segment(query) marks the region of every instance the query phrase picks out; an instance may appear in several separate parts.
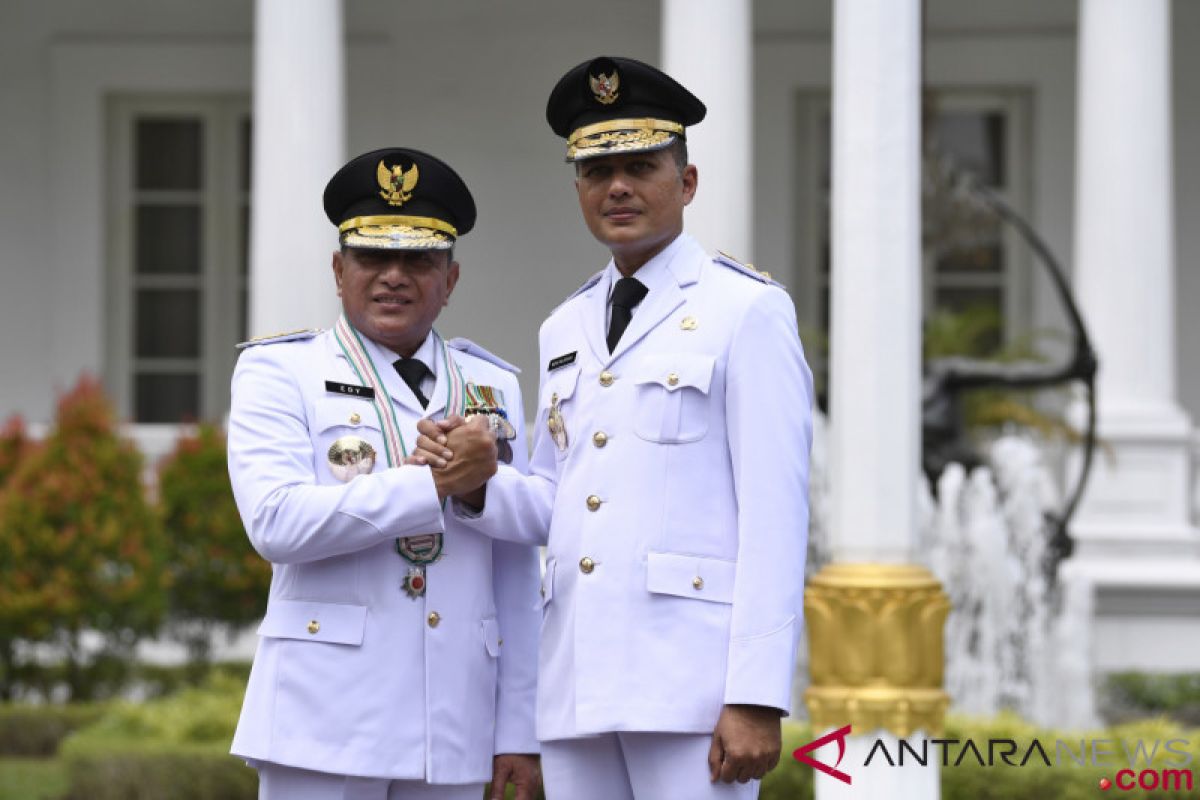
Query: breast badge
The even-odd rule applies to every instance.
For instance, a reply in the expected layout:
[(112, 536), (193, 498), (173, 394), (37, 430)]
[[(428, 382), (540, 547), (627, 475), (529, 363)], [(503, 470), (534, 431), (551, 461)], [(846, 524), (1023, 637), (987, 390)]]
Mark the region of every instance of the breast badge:
[(343, 436), (331, 444), (327, 453), (328, 464), (333, 475), (343, 482), (348, 482), (358, 476), (372, 472), (376, 458), (376, 452), (370, 444), (361, 438), (353, 436)]
[(547, 424), (548, 430), (551, 435), (553, 440), (560, 451), (565, 451), (568, 445), (568, 435), (565, 426), (565, 421), (561, 412), (558, 395), (556, 393), (552, 395)]

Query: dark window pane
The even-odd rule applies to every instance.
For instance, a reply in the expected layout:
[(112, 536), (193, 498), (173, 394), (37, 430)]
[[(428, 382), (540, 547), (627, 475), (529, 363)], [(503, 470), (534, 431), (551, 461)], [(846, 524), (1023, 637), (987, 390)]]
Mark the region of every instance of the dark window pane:
[(239, 240), (240, 246), (239, 257), (240, 261), (239, 266), (240, 274), (248, 276), (249, 242), (250, 209), (248, 204), (243, 204), (240, 209), (238, 225), (239, 227)]
[(201, 208), (197, 206), (178, 206), (138, 205), (136, 213), (136, 271), (141, 274), (196, 274), (200, 273), (201, 253)]
[(1002, 310), (1002, 289), (995, 287), (942, 287), (937, 290), (935, 300), (935, 307), (939, 310), (944, 310), (952, 312), (965, 312), (978, 308), (984, 308)]
[(962, 248), (956, 248), (943, 253), (936, 259), (936, 268), (939, 273), (959, 273), (964, 272), (1000, 274), (1003, 269), (1003, 252), (999, 243)]
[(252, 151), (252, 124), (249, 117), (244, 117), (241, 122), (240, 129), (240, 155), (239, 166), (241, 179), (239, 184), (243, 190), (249, 191), (251, 186)]
[(171, 290), (143, 289), (137, 291), (136, 308), (136, 356), (141, 357), (196, 357), (200, 355), (200, 304), (201, 292), (197, 289)]
[(137, 374), (135, 382), (135, 414), (137, 422), (150, 423), (173, 423), (195, 421), (199, 418), (200, 377), (195, 374)]
[(818, 133), (819, 185), (827, 194), (831, 187), (832, 157), (832, 146), (831, 142), (832, 132), (831, 114), (826, 113), (821, 116), (818, 126)]
[(192, 190), (201, 188), (201, 164), (202, 122), (197, 119), (142, 119), (136, 123), (135, 143), (136, 161), (136, 188), (150, 190)]
[(957, 166), (974, 175), (987, 186), (1004, 187), (1005, 118), (1001, 112), (962, 111), (939, 112), (934, 122), (934, 136), (937, 150), (952, 156)]
[(237, 341), (246, 341), (248, 337), (247, 333), (248, 329), (248, 289), (244, 287), (239, 291), (239, 318), (237, 321)]

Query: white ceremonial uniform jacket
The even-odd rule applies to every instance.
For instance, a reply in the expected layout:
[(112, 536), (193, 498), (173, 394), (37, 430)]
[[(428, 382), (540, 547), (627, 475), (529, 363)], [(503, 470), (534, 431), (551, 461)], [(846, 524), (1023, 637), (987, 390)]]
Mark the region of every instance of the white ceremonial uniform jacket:
[[(709, 258), (691, 237), (683, 234), (637, 273), (650, 288), (611, 356), (605, 344), (611, 265), (552, 313), (540, 331), (541, 379), (535, 444), (529, 477), (504, 467), (488, 484), (485, 509), (466, 523), (498, 538), (548, 531), (547, 567), (543, 582), (544, 615), (539, 659), (538, 734), (542, 741), (608, 731), (712, 732), (723, 704), (744, 703), (790, 709), (790, 690), (801, 621), (807, 532), (812, 383), (798, 337), (793, 303), (784, 291), (761, 274), (725, 258)], [(555, 407), (568, 437), (560, 448), (546, 427)]]
[[(304, 339), (255, 346), (242, 353), (234, 374), (228, 443), (230, 472), (237, 504), (254, 548), (274, 566), (268, 606), (232, 752), (245, 758), (331, 773), (444, 783), (476, 783), (490, 780), (494, 753), (535, 753), (534, 713), (539, 563), (536, 548), (494, 540), (468, 529), (443, 513), (428, 467), (388, 467), (380, 423), (371, 400), (327, 389), (326, 382), (362, 385), (330, 331)], [(518, 383), (515, 376), (474, 345), (456, 339), (450, 353), (468, 381), (500, 390), (517, 431), (513, 464), (523, 470), (527, 460)], [(392, 399), (406, 447), (413, 447), (419, 417), (442, 415), (447, 395), (447, 370), (441, 364), (428, 409), (423, 409), (393, 367), (377, 356), (374, 364)], [(445, 531), (443, 557), (427, 568), (427, 594), (414, 600), (401, 587), (409, 565), (396, 551), (396, 537)], [(332, 472), (326, 456), (332, 442), (343, 436), (360, 437), (378, 454), (372, 471), (343, 484)]]

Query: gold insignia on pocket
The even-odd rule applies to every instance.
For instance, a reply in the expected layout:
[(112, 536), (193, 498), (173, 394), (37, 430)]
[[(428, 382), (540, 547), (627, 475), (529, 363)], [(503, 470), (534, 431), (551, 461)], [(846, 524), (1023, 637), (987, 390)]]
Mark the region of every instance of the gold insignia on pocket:
[(685, 331), (692, 331), (697, 329), (698, 323), (695, 317), (692, 316), (688, 316), (683, 318), (680, 324), (681, 329)]
[(556, 393), (552, 395), (547, 426), (553, 440), (560, 451), (566, 450), (568, 443), (568, 436), (565, 427), (565, 423), (559, 405), (559, 398)]
[(411, 198), (419, 177), (419, 171), (416, 163), (406, 172), (401, 165), (395, 165), (389, 169), (381, 159), (377, 167), (377, 179), (381, 189), (380, 196), (393, 206), (401, 206)]

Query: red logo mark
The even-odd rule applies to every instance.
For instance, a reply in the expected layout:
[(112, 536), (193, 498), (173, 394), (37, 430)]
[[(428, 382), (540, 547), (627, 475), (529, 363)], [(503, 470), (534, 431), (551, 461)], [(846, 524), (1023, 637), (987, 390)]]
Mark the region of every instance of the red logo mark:
[(1112, 787), (1112, 782), (1107, 778), (1102, 778), (1099, 782), (1099, 788), (1105, 791)]
[[(850, 775), (837, 769), (845, 754), (846, 747), (845, 738), (851, 731), (851, 724), (829, 733), (793, 751), (793, 757), (798, 761), (850, 785), (852, 780)], [(836, 762), (832, 767), (824, 763), (815, 760), (806, 754), (815, 750), (836, 739), (838, 746), (838, 757)]]

